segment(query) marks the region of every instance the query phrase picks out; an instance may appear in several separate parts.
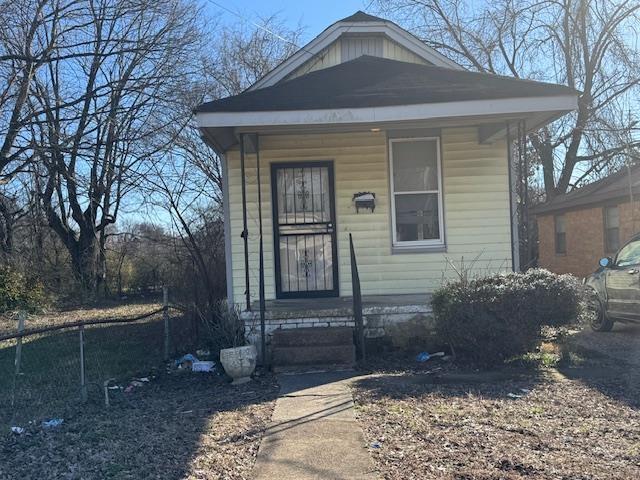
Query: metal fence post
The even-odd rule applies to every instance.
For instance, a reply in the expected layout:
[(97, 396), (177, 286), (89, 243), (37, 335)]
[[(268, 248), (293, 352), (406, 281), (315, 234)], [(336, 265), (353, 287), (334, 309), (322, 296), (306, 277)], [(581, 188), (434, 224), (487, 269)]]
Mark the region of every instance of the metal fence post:
[(79, 349), (80, 357), (80, 378), (81, 394), (81, 398), (82, 402), (86, 402), (88, 398), (85, 370), (85, 364), (84, 341), (84, 325), (79, 325), (79, 333), (80, 351)]
[[(16, 375), (20, 374), (21, 366), (22, 346), (23, 340), (22, 336), (17, 338), (15, 357), (15, 373)], [(18, 333), (23, 333), (25, 328), (26, 314), (23, 310), (18, 313)]]
[(163, 285), (163, 311), (164, 333), (164, 360), (167, 361), (169, 360), (170, 334), (169, 329), (168, 299), (168, 287)]

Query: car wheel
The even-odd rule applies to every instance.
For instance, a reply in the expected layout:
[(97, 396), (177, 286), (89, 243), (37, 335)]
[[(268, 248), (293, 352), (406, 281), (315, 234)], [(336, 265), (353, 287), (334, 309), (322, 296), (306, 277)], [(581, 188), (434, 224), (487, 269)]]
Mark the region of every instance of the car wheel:
[(606, 332), (611, 331), (614, 322), (607, 316), (603, 305), (599, 297), (595, 291), (592, 291), (589, 296), (587, 303), (587, 308), (590, 326), (594, 332)]

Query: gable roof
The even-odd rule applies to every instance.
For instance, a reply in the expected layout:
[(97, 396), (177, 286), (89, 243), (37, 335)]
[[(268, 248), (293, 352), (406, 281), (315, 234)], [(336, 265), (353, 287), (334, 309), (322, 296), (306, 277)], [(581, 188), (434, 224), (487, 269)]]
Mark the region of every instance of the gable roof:
[(640, 195), (640, 165), (631, 166), (631, 178), (626, 167), (615, 173), (595, 182), (556, 197), (552, 200), (542, 204), (532, 209), (532, 213), (537, 214), (544, 214), (556, 212), (595, 205), (614, 200), (623, 199), (629, 196), (630, 190), (630, 179), (631, 181), (631, 188), (634, 195)]
[(360, 10), (353, 14), (338, 21), (339, 22), (388, 22), (388, 20), (368, 14)]
[(271, 86), (281, 81), (298, 68), (317, 55), (343, 35), (347, 33), (352, 34), (364, 33), (369, 34), (382, 34), (393, 40), (429, 63), (433, 65), (459, 70), (463, 70), (461, 66), (427, 45), (418, 38), (393, 22), (382, 18), (367, 14), (358, 10), (356, 13), (340, 20), (328, 27), (316, 37), (253, 84), (248, 90), (255, 90)]
[(211, 112), (251, 112), (380, 107), (419, 104), (561, 95), (577, 95), (576, 90), (566, 86), (475, 72), (405, 62), (369, 56), (362, 56), (348, 62), (313, 72), (273, 86), (247, 92), (200, 105), (196, 111), (200, 113)]

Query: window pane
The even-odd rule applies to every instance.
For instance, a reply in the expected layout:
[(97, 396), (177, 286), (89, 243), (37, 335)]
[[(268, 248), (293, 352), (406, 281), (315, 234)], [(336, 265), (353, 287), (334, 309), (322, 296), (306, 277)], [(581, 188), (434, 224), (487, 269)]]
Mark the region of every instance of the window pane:
[(333, 290), (333, 279), (332, 238), (330, 234), (326, 235), (288, 235), (280, 237), (280, 267), (283, 292), (314, 291)]
[(412, 141), (392, 142), (393, 170), (394, 192), (406, 192), (417, 191), (438, 190), (437, 153), (437, 144), (435, 140), (423, 141)]
[(556, 233), (566, 233), (566, 228), (565, 219), (564, 215), (560, 215), (555, 217), (555, 229)]
[(555, 245), (556, 249), (556, 253), (561, 254), (567, 253), (566, 252), (566, 234), (564, 233), (556, 233), (556, 240)]
[(396, 238), (398, 242), (429, 240), (435, 240), (440, 239), (438, 213), (438, 194), (434, 193), (428, 194), (395, 195), (395, 202), (396, 228)]
[(634, 241), (625, 246), (620, 252), (617, 259), (617, 266), (623, 267), (640, 264), (640, 241)]
[(605, 210), (605, 228), (619, 228), (619, 212), (618, 207), (606, 207)]
[(329, 190), (328, 167), (310, 167), (308, 168), (281, 168), (277, 170), (278, 220), (279, 224), (313, 223), (326, 222), (330, 221), (330, 199)]
[(608, 228), (605, 230), (606, 248), (607, 253), (613, 253), (617, 252), (620, 247), (619, 238), (619, 228)]

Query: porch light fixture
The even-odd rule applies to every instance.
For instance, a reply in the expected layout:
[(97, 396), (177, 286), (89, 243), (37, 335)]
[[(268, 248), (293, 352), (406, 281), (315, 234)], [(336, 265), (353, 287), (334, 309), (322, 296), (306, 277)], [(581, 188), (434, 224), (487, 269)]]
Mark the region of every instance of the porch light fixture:
[(375, 193), (369, 192), (358, 192), (353, 195), (353, 200), (356, 209), (356, 213), (360, 213), (360, 209), (370, 210), (372, 214), (375, 209)]
[(381, 129), (379, 128), (371, 128), (370, 131), (376, 133), (381, 131)]

